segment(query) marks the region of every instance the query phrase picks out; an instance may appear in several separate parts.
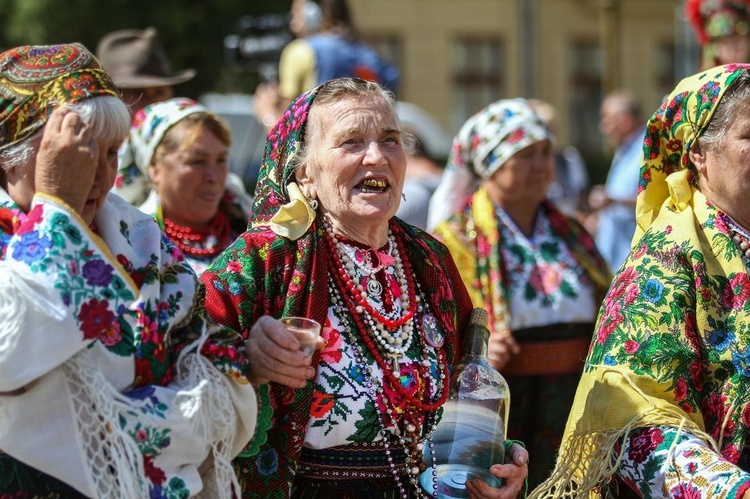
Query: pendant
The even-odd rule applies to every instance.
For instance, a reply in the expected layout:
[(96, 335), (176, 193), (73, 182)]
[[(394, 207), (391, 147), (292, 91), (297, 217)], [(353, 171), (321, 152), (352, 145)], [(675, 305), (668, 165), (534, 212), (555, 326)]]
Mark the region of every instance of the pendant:
[(445, 339), (437, 320), (432, 314), (425, 314), (422, 319), (422, 327), (425, 341), (434, 348), (439, 348), (443, 346)]
[(402, 354), (398, 352), (392, 352), (386, 355), (391, 358), (392, 364), (392, 373), (397, 377), (399, 376), (401, 371), (400, 367), (399, 360)]
[(369, 295), (375, 297), (379, 298), (382, 294), (383, 288), (381, 283), (374, 277), (369, 277), (367, 284), (367, 291)]

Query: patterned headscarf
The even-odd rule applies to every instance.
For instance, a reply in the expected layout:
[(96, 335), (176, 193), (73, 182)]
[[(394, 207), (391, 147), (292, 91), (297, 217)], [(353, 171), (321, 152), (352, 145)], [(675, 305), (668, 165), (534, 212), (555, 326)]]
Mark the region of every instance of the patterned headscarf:
[(62, 104), (79, 102), (85, 99), (100, 96), (118, 96), (117, 90), (107, 73), (102, 69), (94, 56), (83, 45), (75, 44), (41, 46), (23, 46), (12, 49), (0, 54), (0, 151), (27, 138), (44, 125), (55, 107)]
[(207, 108), (188, 98), (175, 98), (170, 100), (149, 105), (138, 111), (134, 117), (130, 133), (130, 145), (134, 162), (140, 171), (147, 176), (149, 165), (158, 146), (170, 128), (189, 115), (202, 112), (210, 112)]
[(554, 136), (526, 99), (517, 98), (497, 101), (491, 104), (467, 120), (454, 139), (451, 152), (441, 184), (450, 188), (436, 191), (438, 199), (434, 198), (430, 208), (431, 227), (460, 210), (482, 181), (489, 179), (504, 163), (520, 150), (542, 140), (554, 141)]
[(636, 204), (636, 216), (638, 227), (633, 240), (638, 240), (653, 222), (666, 199), (679, 210), (690, 200), (690, 189), (683, 175), (667, 179), (672, 173), (686, 169), (690, 162), (688, 155), (691, 145), (704, 132), (725, 92), (742, 72), (750, 70), (750, 64), (731, 64), (710, 69), (681, 81), (676, 88), (663, 102), (659, 109), (649, 120), (643, 145), (644, 157), (641, 167), (639, 186), (639, 193)]
[(313, 222), (315, 214), (296, 183), (292, 181), (296, 164), (296, 158), (302, 146), (310, 107), (321, 85), (296, 98), (269, 132), (266, 144), (255, 193), (250, 227), (269, 225), (278, 234), (295, 241), (304, 234)]

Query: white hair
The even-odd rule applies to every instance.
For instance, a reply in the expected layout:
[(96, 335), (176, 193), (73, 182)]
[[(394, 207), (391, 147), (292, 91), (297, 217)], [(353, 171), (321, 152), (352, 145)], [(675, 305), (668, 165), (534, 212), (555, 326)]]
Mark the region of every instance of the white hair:
[[(130, 116), (127, 108), (120, 98), (112, 96), (100, 96), (64, 105), (80, 116), (92, 129), (94, 139), (116, 142), (123, 139), (127, 136), (130, 125)], [(30, 136), (0, 152), (0, 165), (5, 171), (27, 163), (38, 152), (44, 128), (44, 126)]]

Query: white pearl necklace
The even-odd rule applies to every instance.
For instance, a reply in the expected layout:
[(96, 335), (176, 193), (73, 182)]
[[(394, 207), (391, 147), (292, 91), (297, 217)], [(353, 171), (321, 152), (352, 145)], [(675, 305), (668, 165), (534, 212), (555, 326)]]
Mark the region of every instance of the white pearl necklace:
[[(423, 451), (425, 442), (429, 442), (433, 482), (437, 482), (437, 464), (432, 438), (437, 426), (436, 412), (425, 416), (425, 425), (426, 431), (420, 436), (415, 425), (405, 421), (404, 433), (399, 429), (397, 416), (387, 403), (382, 411), (377, 400), (388, 400), (381, 383), (376, 377), (367, 361), (365, 353), (357, 341), (352, 329), (344, 328), (349, 338), (349, 342), (352, 347), (357, 364), (364, 377), (364, 383), (367, 389), (368, 396), (373, 403), (378, 416), (380, 427), (379, 432), (392, 475), (401, 495), (402, 499), (409, 499), (410, 495), (407, 492), (392, 457), (389, 441), (394, 438), (404, 450), (405, 460), (409, 482), (417, 493), (417, 497), (424, 498), (429, 497), (422, 489), (419, 483), (419, 463), (413, 463), (408, 444), (413, 443), (416, 450)], [(329, 279), (329, 291), (333, 307), (342, 318), (347, 316), (347, 311), (335, 285)], [(423, 363), (430, 364), (426, 343), (423, 341)], [(436, 386), (436, 393), (440, 393), (444, 388), (445, 380), (441, 377)], [(393, 425), (389, 428), (386, 421), (386, 415)], [(436, 352), (438, 364), (441, 360), (440, 353)], [(438, 372), (442, 371), (438, 365)]]
[[(413, 321), (410, 321), (391, 331), (382, 323), (368, 313), (362, 306), (358, 305), (355, 310), (360, 315), (385, 355), (393, 360), (393, 370), (395, 375), (399, 370), (398, 365), (399, 359), (404, 357), (413, 340)], [(324, 219), (324, 226), (327, 234), (333, 242), (339, 256), (344, 264), (344, 269), (350, 280), (356, 285), (356, 291), (364, 300), (372, 300), (371, 295), (366, 292), (357, 274), (357, 270), (363, 271), (363, 267), (356, 264), (356, 251), (361, 249), (346, 244), (338, 239), (329, 223)], [(388, 235), (388, 254), (394, 259), (393, 268), (401, 292), (400, 307), (394, 302), (393, 310), (388, 318), (397, 318), (405, 310), (409, 310), (409, 300), (408, 283), (404, 273), (403, 263), (399, 252), (394, 250), (395, 246), (395, 237), (389, 228)], [(379, 266), (378, 270), (372, 270), (372, 274), (365, 273), (368, 280), (368, 289), (370, 282), (377, 282), (382, 294), (382, 287), (373, 274), (380, 270), (384, 270), (384, 266)], [(419, 302), (420, 298), (418, 296), (414, 298)], [(377, 300), (381, 299), (378, 292)]]

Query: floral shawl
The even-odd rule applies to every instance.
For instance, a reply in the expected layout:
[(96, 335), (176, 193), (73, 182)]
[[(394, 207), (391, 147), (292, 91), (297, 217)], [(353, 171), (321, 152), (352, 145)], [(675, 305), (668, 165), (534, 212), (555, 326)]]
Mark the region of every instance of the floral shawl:
[(617, 443), (635, 427), (670, 426), (698, 437), (728, 461), (747, 470), (746, 448), (750, 437), (750, 392), (746, 384), (750, 371), (750, 284), (746, 268), (722, 218), (703, 194), (691, 186), (687, 155), (692, 142), (704, 131), (721, 97), (739, 74), (750, 69), (750, 65), (730, 65), (711, 69), (682, 81), (649, 121), (645, 138), (640, 190), (636, 208), (639, 229), (630, 255), (615, 278), (601, 308), (597, 326), (554, 471), (551, 477), (533, 492), (532, 498), (588, 497), (597, 493), (617, 470)]
[(63, 201), (37, 194), (28, 213), (23, 213), (4, 190), (0, 190), (0, 419), (0, 449), (16, 460), (1, 459), (0, 479), (2, 492), (45, 496), (62, 490), (51, 476), (90, 497), (172, 497), (194, 495), (207, 485), (197, 471), (212, 449), (214, 469), (225, 471), (215, 497), (230, 497), (233, 474), (230, 461), (247, 444), (255, 425), (256, 399), (246, 376), (247, 363), (239, 352), (243, 344), (235, 332), (208, 322), (202, 299), (202, 285), (152, 219), (116, 196), (109, 196), (96, 217), (97, 235)]
[[(435, 235), (448, 246), (471, 296), (474, 305), (488, 310), (490, 317), (490, 329), (492, 334), (510, 335), (510, 318), (505, 286), (506, 279), (504, 265), (500, 257), (500, 248), (503, 244), (494, 207), (484, 187), (480, 187), (461, 212), (454, 215), (435, 229)], [(577, 261), (584, 269), (597, 289), (598, 300), (602, 297), (610, 282), (610, 276), (606, 264), (600, 256), (590, 235), (575, 221), (559, 212), (551, 203), (545, 201), (544, 206), (548, 213), (553, 229), (563, 239)]]
[[(200, 276), (207, 288), (206, 305), (212, 319), (228, 325), (232, 324), (246, 337), (254, 322), (262, 316), (303, 315), (324, 324), (330, 306), (328, 290), (328, 257), (321, 223), (313, 218), (302, 224), (303, 232), (292, 237), (274, 224), (278, 213), (303, 200), (294, 200), (288, 183), (293, 180), (295, 159), (303, 140), (310, 106), (319, 87), (296, 98), (269, 134), (256, 192), (252, 218), (248, 230)], [(245, 495), (252, 497), (284, 498), (290, 495), (298, 457), (301, 451), (312, 402), (313, 382), (297, 390), (271, 383), (260, 388), (260, 410), (257, 430), (251, 444), (234, 463)], [(446, 332), (446, 349), (450, 365), (456, 360), (460, 332), (467, 325), (471, 304), (447, 249), (428, 235), (393, 218), (390, 224), (400, 224), (405, 236), (404, 246), (416, 278), (428, 297), (432, 311)], [(317, 354), (313, 357), (313, 367), (320, 360)]]

